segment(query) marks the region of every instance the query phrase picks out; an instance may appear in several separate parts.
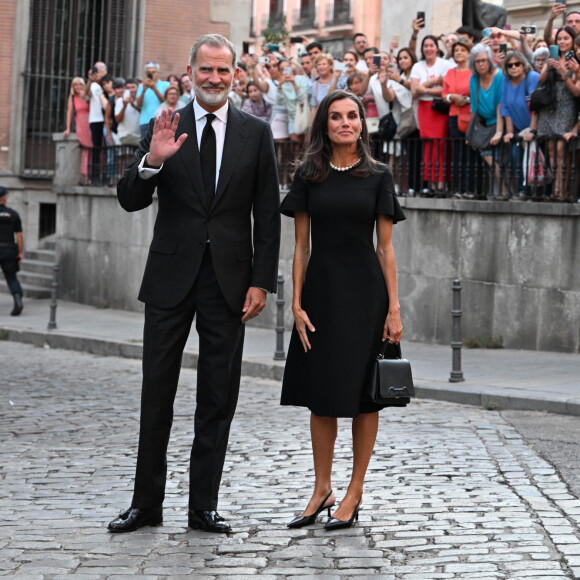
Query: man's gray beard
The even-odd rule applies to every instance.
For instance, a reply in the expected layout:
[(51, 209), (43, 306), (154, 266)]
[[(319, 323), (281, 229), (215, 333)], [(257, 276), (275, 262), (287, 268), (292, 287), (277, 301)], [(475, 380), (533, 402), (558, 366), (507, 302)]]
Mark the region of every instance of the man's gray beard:
[(231, 87), (223, 89), (221, 92), (215, 94), (213, 93), (209, 93), (201, 87), (194, 85), (194, 90), (197, 100), (208, 106), (215, 106), (219, 105), (223, 103), (227, 100)]

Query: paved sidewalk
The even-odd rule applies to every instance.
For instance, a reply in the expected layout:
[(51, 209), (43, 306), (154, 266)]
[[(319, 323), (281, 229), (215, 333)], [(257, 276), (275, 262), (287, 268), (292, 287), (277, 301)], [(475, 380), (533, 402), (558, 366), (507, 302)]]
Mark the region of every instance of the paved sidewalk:
[[(365, 486), (363, 506), (359, 521), (350, 529), (326, 533), (322, 514), (315, 526), (289, 531), (285, 524), (306, 505), (313, 483), (308, 411), (279, 405), (279, 381), (243, 376), (238, 407), (232, 426), (218, 509), (234, 528), (227, 536), (187, 529), (188, 461), (192, 438), (196, 372), (185, 368), (180, 379), (168, 457), (168, 482), (163, 525), (127, 534), (109, 534), (104, 526), (130, 503), (138, 429), (140, 363), (136, 359), (97, 356), (6, 341), (0, 347), (2, 375), (0, 434), (0, 576), (56, 580), (74, 575), (84, 580), (120, 579), (131, 575), (152, 580), (185, 577), (201, 580), (233, 580), (258, 575), (266, 580), (303, 579), (379, 578), (383, 580), (556, 580), (580, 578), (580, 501), (570, 492), (554, 467), (540, 456), (500, 414), (452, 403), (418, 400), (405, 409), (384, 410)], [(333, 488), (339, 501), (343, 497), (351, 468), (350, 421), (340, 419), (333, 473)]]
[[(533, 410), (575, 415), (580, 415), (580, 356), (576, 354), (514, 350), (462, 349), (464, 383), (449, 383), (451, 364), (451, 348), (446, 346), (404, 342), (404, 355), (412, 361), (413, 373), (419, 397), (503, 409)], [(141, 358), (143, 313), (98, 308), (59, 300), (57, 310), (57, 329), (47, 331), (51, 301), (26, 299), (24, 312), (18, 317), (8, 316), (12, 304), (10, 295), (0, 293), (0, 335), (9, 340), (87, 352), (102, 355)], [(243, 375), (280, 380), (283, 373), (284, 361), (274, 361), (275, 331), (248, 325), (245, 341)], [(186, 348), (184, 366), (194, 368), (197, 360), (197, 334), (193, 331)], [(285, 343), (286, 349), (290, 335), (286, 332)]]

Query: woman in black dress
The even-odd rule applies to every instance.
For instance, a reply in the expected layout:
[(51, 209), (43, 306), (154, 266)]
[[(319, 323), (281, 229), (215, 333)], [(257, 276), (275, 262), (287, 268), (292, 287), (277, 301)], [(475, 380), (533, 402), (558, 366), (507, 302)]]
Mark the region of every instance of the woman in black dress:
[[(347, 493), (324, 528), (333, 529), (352, 525), (362, 504), (363, 484), (377, 434), (379, 405), (362, 400), (363, 385), (383, 341), (399, 342), (403, 334), (397, 290), (395, 257), (391, 240), (393, 223), (406, 219), (395, 196), (392, 174), (389, 169), (371, 158), (362, 102), (350, 92), (338, 90), (326, 96), (319, 105), (308, 137), (306, 152), (295, 175), (291, 191), (282, 203), (281, 212), (295, 219), (295, 249), (293, 267), (293, 312), (295, 320), (282, 387), (281, 404), (308, 407), (311, 412), (311, 431), (315, 476), (315, 487), (310, 502), (302, 514), (289, 523), (288, 527), (300, 527), (314, 523), (319, 513), (336, 503), (330, 482), (338, 417), (353, 417), (353, 472)], [(377, 236), (376, 250), (372, 239), (375, 225)]]

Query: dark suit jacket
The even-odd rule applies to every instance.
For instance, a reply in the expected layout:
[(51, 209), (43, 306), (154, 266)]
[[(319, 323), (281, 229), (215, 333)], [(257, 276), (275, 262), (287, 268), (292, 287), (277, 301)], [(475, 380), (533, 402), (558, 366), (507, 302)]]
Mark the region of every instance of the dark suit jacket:
[(158, 174), (145, 181), (138, 176), (138, 164), (148, 151), (152, 135), (153, 121), (118, 186), (118, 200), (126, 211), (136, 211), (149, 206), (156, 187), (158, 199), (158, 213), (139, 297), (141, 301), (163, 308), (171, 308), (180, 303), (194, 284), (205, 251), (206, 241), (210, 239), (213, 265), (219, 285), (229, 306), (240, 314), (249, 286), (257, 286), (273, 293), (276, 289), (280, 232), (279, 197), (276, 157), (272, 135), (269, 124), (229, 106), (222, 160), (216, 194), (211, 207), (207, 207), (202, 179), (193, 106), (189, 105), (181, 109), (176, 138), (187, 132), (188, 137), (178, 152), (166, 161)]

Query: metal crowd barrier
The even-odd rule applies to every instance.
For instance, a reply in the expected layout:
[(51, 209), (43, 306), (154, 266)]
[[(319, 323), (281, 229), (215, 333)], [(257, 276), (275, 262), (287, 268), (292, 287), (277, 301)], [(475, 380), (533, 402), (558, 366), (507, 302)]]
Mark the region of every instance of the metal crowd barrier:
[[(580, 181), (575, 167), (580, 159), (580, 140), (572, 139), (567, 143), (563, 138), (537, 139), (527, 143), (517, 137), (510, 143), (502, 143), (482, 153), (468, 146), (463, 139), (450, 138), (440, 139), (411, 138), (391, 141), (371, 140), (371, 151), (373, 156), (390, 167), (394, 177), (397, 193), (402, 196), (446, 197), (487, 200), (557, 201), (578, 202)], [(126, 166), (132, 158), (136, 147), (121, 145), (90, 150), (88, 157), (88, 171), (92, 185), (115, 185), (122, 176)], [(276, 151), (281, 190), (288, 190), (304, 143), (276, 142)]]

